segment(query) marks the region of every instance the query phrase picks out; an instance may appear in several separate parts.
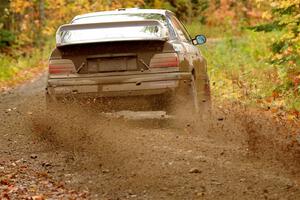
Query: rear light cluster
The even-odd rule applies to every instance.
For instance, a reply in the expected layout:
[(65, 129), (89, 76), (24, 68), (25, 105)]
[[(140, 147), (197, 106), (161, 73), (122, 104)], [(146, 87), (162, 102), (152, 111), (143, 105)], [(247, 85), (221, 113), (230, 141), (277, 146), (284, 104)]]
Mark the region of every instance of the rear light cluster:
[(75, 67), (72, 61), (73, 60), (64, 59), (61, 59), (57, 60), (50, 60), (49, 63), (49, 74), (68, 74), (76, 72)]
[(179, 59), (177, 53), (162, 53), (160, 54), (155, 54), (152, 58), (150, 62), (150, 68), (156, 68), (173, 67), (178, 67), (179, 65)]

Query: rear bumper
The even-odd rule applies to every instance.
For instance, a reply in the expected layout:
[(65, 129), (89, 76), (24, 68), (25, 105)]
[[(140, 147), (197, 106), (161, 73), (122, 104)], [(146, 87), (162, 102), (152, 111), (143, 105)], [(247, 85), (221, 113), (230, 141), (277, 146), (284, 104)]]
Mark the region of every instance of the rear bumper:
[(99, 97), (127, 96), (150, 95), (162, 94), (168, 92), (177, 90), (183, 83), (188, 83), (191, 79), (191, 73), (185, 72), (170, 72), (166, 73), (139, 74), (125, 75), (113, 75), (107, 76), (99, 75), (71, 77), (49, 77), (47, 84), (47, 92), (50, 96), (55, 97), (62, 97), (70, 95), (78, 96)]

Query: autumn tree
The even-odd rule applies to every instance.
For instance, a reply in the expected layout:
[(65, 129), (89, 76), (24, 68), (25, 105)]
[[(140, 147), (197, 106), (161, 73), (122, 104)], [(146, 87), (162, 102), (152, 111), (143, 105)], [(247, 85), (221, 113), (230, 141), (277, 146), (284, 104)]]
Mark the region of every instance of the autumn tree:
[(281, 89), (285, 90), (292, 87), (295, 91), (300, 92), (300, 0), (273, 0), (263, 1), (259, 0), (258, 3), (264, 6), (268, 6), (270, 8), (264, 13), (264, 17), (270, 22), (254, 27), (254, 30), (259, 31), (263, 31), (267, 32), (274, 31), (281, 31), (281, 35), (278, 39), (274, 39), (271, 46), (272, 56), (269, 60), (279, 69), (280, 75), (283, 80), (283, 84)]
[(0, 17), (0, 27), (2, 28), (0, 32), (0, 46), (1, 42), (5, 42), (7, 40), (1, 36), (7, 33), (3, 31), (4, 24), (16, 37), (16, 44), (20, 46), (29, 45), (40, 45), (46, 37), (54, 34), (59, 25), (70, 22), (70, 21), (74, 16), (85, 13), (108, 10), (124, 7), (124, 8), (131, 7), (141, 7), (145, 4), (143, 0), (92, 0), (78, 0), (74, 1), (66, 0), (34, 0), (30, 1), (26, 0), (1, 0), (0, 9), (1, 16), (5, 16), (5, 11), (9, 17)]

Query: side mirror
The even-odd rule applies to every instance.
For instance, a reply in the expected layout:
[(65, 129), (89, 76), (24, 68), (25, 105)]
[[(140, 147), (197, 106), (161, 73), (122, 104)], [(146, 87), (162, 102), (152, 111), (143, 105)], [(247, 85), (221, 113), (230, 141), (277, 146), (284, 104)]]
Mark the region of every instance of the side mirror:
[(200, 45), (205, 44), (207, 40), (205, 36), (203, 35), (197, 35), (192, 41), (194, 45)]

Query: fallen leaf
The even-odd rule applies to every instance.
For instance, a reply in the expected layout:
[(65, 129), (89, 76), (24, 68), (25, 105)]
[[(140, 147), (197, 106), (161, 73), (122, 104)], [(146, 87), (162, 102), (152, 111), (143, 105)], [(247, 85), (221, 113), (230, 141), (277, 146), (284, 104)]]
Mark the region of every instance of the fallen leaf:
[(33, 199), (31, 200), (42, 200), (46, 199), (42, 196), (44, 195), (38, 195), (30, 197)]
[(2, 185), (9, 185), (10, 183), (8, 179), (2, 179), (0, 182)]

